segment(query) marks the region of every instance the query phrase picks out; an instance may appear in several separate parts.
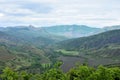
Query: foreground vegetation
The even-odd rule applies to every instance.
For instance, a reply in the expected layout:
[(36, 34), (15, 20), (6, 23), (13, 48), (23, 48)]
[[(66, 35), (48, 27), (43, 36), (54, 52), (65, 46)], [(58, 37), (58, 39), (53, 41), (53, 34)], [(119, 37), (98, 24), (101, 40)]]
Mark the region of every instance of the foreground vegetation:
[(109, 68), (101, 66), (100, 66), (96, 68), (90, 67), (86, 65), (76, 65), (76, 67), (72, 68), (67, 72), (64, 73), (60, 68), (61, 62), (57, 63), (56, 63), (53, 68), (50, 69), (40, 74), (34, 74), (23, 71), (14, 71), (11, 69), (7, 67), (4, 69), (0, 75), (0, 78), (3, 80), (120, 80), (120, 68), (116, 67)]

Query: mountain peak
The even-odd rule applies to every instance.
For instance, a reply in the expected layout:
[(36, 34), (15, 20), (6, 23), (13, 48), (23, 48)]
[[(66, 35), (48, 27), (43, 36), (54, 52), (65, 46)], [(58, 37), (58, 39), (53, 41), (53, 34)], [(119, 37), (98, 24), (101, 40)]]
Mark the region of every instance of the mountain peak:
[(27, 26), (30, 28), (35, 28), (35, 26), (31, 25)]

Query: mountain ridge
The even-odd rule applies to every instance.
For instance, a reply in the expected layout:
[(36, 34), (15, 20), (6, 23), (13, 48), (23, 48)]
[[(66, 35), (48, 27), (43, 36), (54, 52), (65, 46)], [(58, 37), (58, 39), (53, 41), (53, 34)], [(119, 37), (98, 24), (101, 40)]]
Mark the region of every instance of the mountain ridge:
[[(84, 46), (85, 46), (85, 44), (88, 48), (92, 48), (93, 45), (95, 47), (93, 48), (97, 48), (99, 46), (100, 47), (100, 43), (103, 43), (101, 45), (105, 45), (105, 41), (109, 41), (106, 43), (120, 43), (120, 35), (119, 37), (120, 33), (120, 29), (116, 30), (112, 30), (98, 34), (87, 37), (84, 37), (72, 39), (64, 41), (63, 41), (59, 44), (63, 45), (63, 44), (65, 45), (61, 47), (64, 47), (66, 44), (69, 48), (71, 44), (72, 46), (76, 47), (80, 48), (81, 45), (81, 49), (83, 45)], [(97, 45), (95, 45), (93, 44), (97, 43)], [(91, 45), (89, 46), (86, 45)], [(96, 42), (97, 41), (99, 42)], [(74, 45), (75, 43), (75, 46)]]
[(6, 30), (8, 28), (8, 29), (23, 30), (21, 29), (25, 30), (29, 30), (27, 31), (32, 30), (38, 32), (38, 31), (42, 32), (43, 36), (45, 33), (46, 35), (50, 34), (53, 35), (64, 36), (70, 38), (76, 38), (81, 37), (88, 36), (101, 33), (102, 32), (103, 32), (116, 29), (120, 29), (120, 25), (109, 26), (108, 28), (108, 26), (101, 28), (97, 28), (85, 25), (77, 25), (73, 24), (75, 25), (60, 25), (45, 27), (36, 27), (31, 25), (27, 26), (20, 26), (12, 27), (8, 27), (0, 29), (1, 30)]

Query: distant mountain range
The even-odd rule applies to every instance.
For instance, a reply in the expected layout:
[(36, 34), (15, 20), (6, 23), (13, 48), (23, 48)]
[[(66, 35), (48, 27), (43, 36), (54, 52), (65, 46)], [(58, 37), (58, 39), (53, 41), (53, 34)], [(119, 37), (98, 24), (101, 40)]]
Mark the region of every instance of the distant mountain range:
[[(114, 26), (101, 28), (96, 28), (90, 27), (83, 25), (61, 25), (57, 26), (45, 27), (39, 27), (37, 28), (31, 25), (29, 26), (23, 26), (9, 27), (5, 27), (7, 28), (0, 27), (0, 40), (1, 42), (1, 38), (4, 43), (5, 41), (8, 42), (9, 44), (12, 43), (17, 42), (17, 44), (22, 42), (23, 43), (29, 43), (29, 44), (31, 43), (40, 47), (41, 46), (49, 45), (50, 44), (64, 40), (71, 38), (85, 37), (86, 35), (86, 37), (92, 35), (98, 34), (103, 32), (111, 30), (120, 29), (120, 28), (119, 24), (118, 26)], [(4, 37), (4, 41), (3, 39)]]
[(58, 26), (44, 27), (40, 28), (46, 31), (51, 34), (54, 34), (67, 37), (70, 38), (74, 38), (88, 36), (96, 34), (107, 31), (116, 29), (120, 29), (120, 25), (107, 27), (101, 28), (95, 28), (84, 25), (58, 25)]
[(70, 38), (80, 37), (85, 36), (94, 35), (92, 34), (99, 33), (97, 32), (101, 29), (97, 28), (94, 28), (83, 25), (61, 25), (59, 26), (54, 26), (42, 28), (43, 29), (48, 32), (52, 34), (54, 34), (64, 36)]
[(14, 35), (14, 31), (18, 33), (19, 31), (20, 35), (18, 36), (23, 36), (22, 34), (26, 33), (24, 34), (27, 35), (31, 35), (31, 37), (33, 36), (37, 37), (41, 36), (45, 37), (45, 36), (47, 37), (51, 35), (57, 36), (61, 36), (61, 37), (63, 36), (69, 38), (74, 38), (88, 36), (96, 34), (107, 31), (116, 29), (120, 29), (120, 25), (113, 26), (101, 28), (95, 28), (84, 25), (61, 25), (46, 27), (39, 27), (37, 28), (31, 25), (29, 26), (20, 26), (12, 27), (2, 28), (1, 26), (0, 31), (6, 31), (11, 32), (8, 34), (12, 34), (13, 33)]

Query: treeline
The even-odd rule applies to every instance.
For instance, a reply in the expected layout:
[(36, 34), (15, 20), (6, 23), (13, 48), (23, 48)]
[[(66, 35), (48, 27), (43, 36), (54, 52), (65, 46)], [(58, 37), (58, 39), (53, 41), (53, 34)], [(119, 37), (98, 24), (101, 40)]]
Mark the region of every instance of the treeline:
[(0, 80), (116, 80), (120, 80), (120, 68), (116, 67), (108, 68), (109, 67), (99, 66), (96, 68), (90, 67), (86, 65), (76, 65), (76, 67), (72, 68), (67, 72), (63, 72), (60, 68), (61, 63), (56, 63), (54, 67), (50, 69), (45, 71), (45, 72), (40, 74), (36, 74), (28, 73), (24, 71), (18, 72), (19, 71), (14, 71), (11, 69), (7, 67), (4, 69), (0, 75), (0, 79), (1, 78)]

